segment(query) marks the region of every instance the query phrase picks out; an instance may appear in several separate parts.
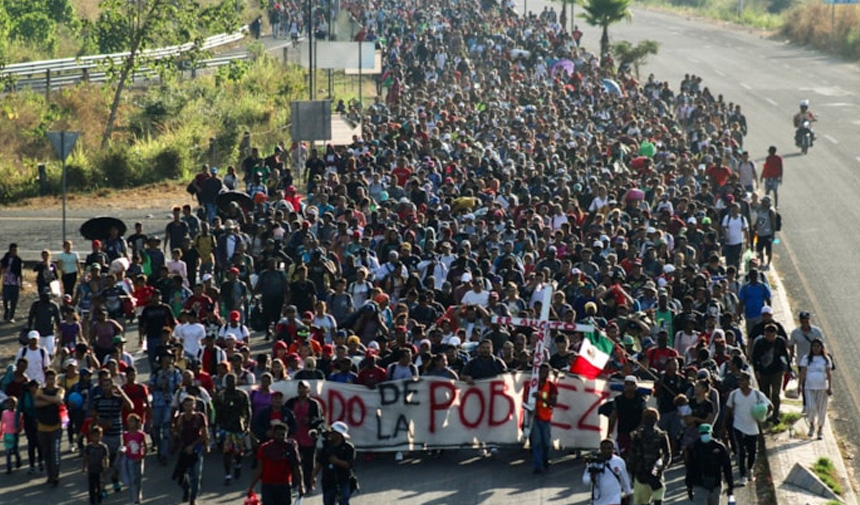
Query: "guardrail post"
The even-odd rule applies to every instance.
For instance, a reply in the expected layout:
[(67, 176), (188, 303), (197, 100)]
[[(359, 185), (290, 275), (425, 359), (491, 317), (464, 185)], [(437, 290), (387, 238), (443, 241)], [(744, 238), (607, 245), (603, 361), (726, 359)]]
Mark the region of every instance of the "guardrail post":
[(82, 71), (82, 80), (84, 83), (88, 83), (89, 81), (89, 73), (88, 68), (83, 68)]
[(50, 102), (51, 82), (51, 69), (47, 69), (46, 72), (46, 85), (45, 94), (46, 102)]
[(46, 168), (45, 164), (40, 164), (37, 166), (38, 174), (38, 179), (40, 190), (40, 195), (46, 195), (48, 191), (48, 186)]
[(282, 50), (283, 56), (283, 60), (284, 64), (288, 63), (289, 59), (289, 46), (285, 45)]

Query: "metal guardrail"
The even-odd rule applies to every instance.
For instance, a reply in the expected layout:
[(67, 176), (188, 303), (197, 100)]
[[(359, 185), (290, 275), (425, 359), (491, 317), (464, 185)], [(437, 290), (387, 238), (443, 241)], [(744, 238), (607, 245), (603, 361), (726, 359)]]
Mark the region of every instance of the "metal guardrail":
[[(193, 71), (219, 67), (228, 64), (233, 61), (247, 60), (251, 56), (247, 54), (234, 54), (236, 55), (225, 56), (197, 61), (194, 66)], [(53, 89), (76, 85), (83, 81), (84, 79), (82, 74), (67, 74), (69, 75), (52, 76), (51, 81), (51, 88)], [(21, 79), (16, 82), (16, 89), (31, 89), (34, 91), (45, 91), (47, 83), (45, 76), (37, 78), (31, 78)], [(148, 80), (156, 77), (158, 72), (148, 67), (142, 67), (134, 73), (134, 80), (141, 79)], [(87, 74), (86, 81), (94, 83), (105, 82), (108, 75), (104, 72), (92, 72)]]
[[(13, 76), (18, 80), (14, 88), (28, 87), (38, 89), (56, 88), (76, 84), (83, 81), (98, 82), (106, 80), (104, 72), (90, 72), (91, 69), (96, 69), (107, 60), (118, 63), (128, 56), (129, 52), (117, 53), (23, 63), (8, 65), (0, 70), (0, 77)], [(201, 45), (201, 49), (208, 50), (242, 40), (248, 32), (248, 26), (244, 26), (234, 33), (214, 35), (205, 39)], [(193, 48), (193, 43), (184, 44), (143, 51), (144, 58), (161, 59), (183, 53)], [(154, 73), (148, 69), (141, 69), (136, 75)], [(220, 66), (213, 64), (218, 58), (203, 61), (213, 63), (208, 66)], [(239, 56), (230, 59), (243, 59)]]

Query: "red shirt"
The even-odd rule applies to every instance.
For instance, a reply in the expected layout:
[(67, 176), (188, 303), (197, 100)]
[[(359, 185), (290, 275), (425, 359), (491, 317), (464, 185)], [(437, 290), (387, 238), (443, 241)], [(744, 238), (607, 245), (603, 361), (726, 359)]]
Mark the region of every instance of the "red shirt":
[(783, 174), (783, 160), (781, 156), (777, 155), (768, 155), (763, 166), (761, 177), (764, 178), (781, 178)]
[(396, 167), (391, 173), (397, 178), (398, 186), (404, 187), (413, 173), (408, 167)]
[(147, 418), (146, 416), (149, 391), (145, 385), (135, 383), (137, 384), (127, 384), (121, 387), (132, 403), (134, 407), (130, 410), (123, 409), (123, 424), (126, 425), (128, 416), (133, 413), (134, 413), (140, 416), (142, 425), (146, 422)]
[(679, 356), (678, 352), (674, 348), (668, 347), (664, 348), (655, 347), (648, 349), (646, 354), (648, 361), (649, 367), (657, 371), (665, 371), (667, 361), (671, 358), (676, 358)]
[(719, 187), (725, 186), (731, 176), (732, 172), (728, 167), (721, 165), (711, 165), (706, 171), (706, 176), (710, 177), (713, 181), (716, 186)]
[(356, 384), (368, 386), (374, 386), (386, 380), (386, 370), (377, 365), (372, 368), (367, 368), (363, 369), (359, 372)]
[(291, 484), (292, 478), (292, 466), (300, 464), (300, 458), (295, 440), (288, 439), (282, 442), (275, 440), (271, 440), (262, 444), (257, 453), (257, 459), (262, 464), (261, 481), (262, 484), (274, 484), (278, 485)]

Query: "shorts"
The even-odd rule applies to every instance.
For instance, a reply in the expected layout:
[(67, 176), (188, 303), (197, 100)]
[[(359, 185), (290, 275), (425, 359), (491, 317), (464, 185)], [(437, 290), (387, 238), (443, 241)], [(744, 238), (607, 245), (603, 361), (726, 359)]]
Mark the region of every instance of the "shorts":
[(222, 430), (219, 434), (222, 440), (224, 453), (230, 452), (241, 455), (245, 447), (246, 434), (243, 433), (233, 432)]
[(756, 247), (757, 252), (762, 253), (760, 252), (765, 251), (769, 254), (771, 254), (774, 237), (772, 235), (768, 236), (757, 236)]
[(777, 191), (778, 187), (780, 183), (778, 178), (765, 178), (765, 188), (766, 192), (773, 191)]
[(663, 501), (665, 494), (666, 488), (665, 484), (658, 489), (654, 490), (650, 484), (641, 482), (637, 479), (634, 479), (633, 486), (633, 492), (632, 505), (638, 505), (649, 504), (653, 501)]

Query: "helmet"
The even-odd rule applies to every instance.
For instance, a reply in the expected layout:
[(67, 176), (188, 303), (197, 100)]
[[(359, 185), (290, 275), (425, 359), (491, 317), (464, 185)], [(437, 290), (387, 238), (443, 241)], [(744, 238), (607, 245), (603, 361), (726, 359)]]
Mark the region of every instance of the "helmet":
[(809, 105), (809, 100), (805, 99), (801, 101), (799, 105), (801, 106), (799, 107), (808, 107)]

